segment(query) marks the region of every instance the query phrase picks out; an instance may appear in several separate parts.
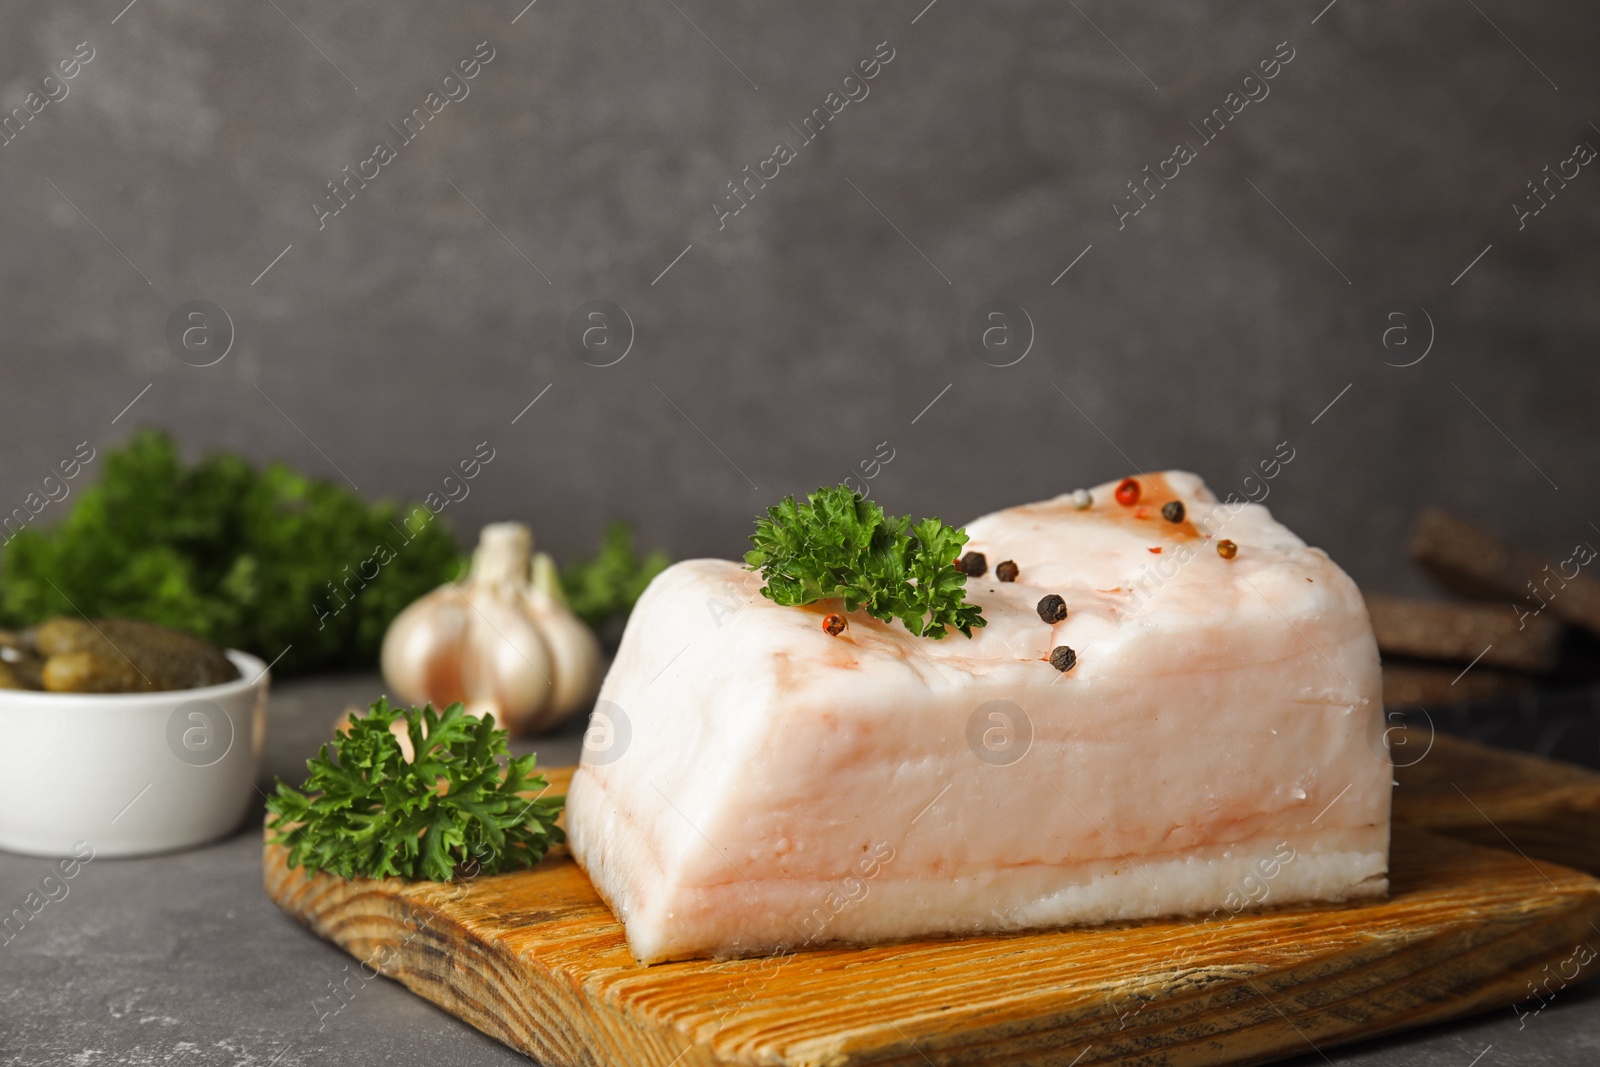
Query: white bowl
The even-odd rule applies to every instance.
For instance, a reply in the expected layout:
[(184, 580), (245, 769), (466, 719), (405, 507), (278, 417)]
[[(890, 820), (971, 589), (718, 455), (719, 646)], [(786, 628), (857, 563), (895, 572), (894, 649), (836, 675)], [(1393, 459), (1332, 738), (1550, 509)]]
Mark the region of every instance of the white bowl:
[(40, 856), (66, 856), (85, 843), (96, 857), (142, 855), (186, 848), (226, 835), (238, 826), (251, 806), (265, 729), (268, 671), (259, 658), (231, 649), (226, 654), (241, 672), (238, 679), (214, 686), (155, 693), (101, 694), (0, 690), (0, 849)]

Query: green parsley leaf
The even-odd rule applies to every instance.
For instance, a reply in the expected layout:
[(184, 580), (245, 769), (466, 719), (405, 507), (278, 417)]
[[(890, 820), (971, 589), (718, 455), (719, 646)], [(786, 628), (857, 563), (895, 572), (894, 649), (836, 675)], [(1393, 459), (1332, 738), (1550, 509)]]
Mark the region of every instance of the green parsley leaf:
[(625, 620), (640, 595), (653, 578), (670, 564), (669, 556), (657, 549), (640, 559), (635, 550), (632, 528), (625, 522), (618, 520), (608, 524), (600, 547), (593, 558), (570, 562), (561, 572), (561, 584), (571, 610), (598, 632), (612, 622)]
[(302, 476), (279, 462), (260, 469), (231, 453), (214, 453), (193, 464), (184, 462), (172, 437), (142, 429), (125, 444), (85, 463), (80, 482), (62, 482), (73, 493), (62, 514), (53, 505), (18, 533), (13, 522), (0, 536), (0, 626), (20, 629), (59, 615), (129, 618), (153, 622), (275, 662), (276, 676), (339, 668), (375, 669), (383, 636), (392, 619), (408, 604), (456, 576), (460, 553), (446, 523), (426, 507), (367, 502), (342, 485)]
[[(461, 703), (451, 704), (441, 715), (431, 707), (391, 709), (385, 697), (374, 703), (366, 716), (351, 719), (347, 733), (306, 763), (309, 774), (300, 792), (280, 781), (268, 802), (270, 842), (290, 847), (289, 864), (350, 878), (395, 876), (416, 880), (449, 881), (458, 875), (494, 874), (533, 866), (566, 835), (555, 823), (566, 797), (538, 798), (549, 783), (534, 772), (535, 755), (509, 758), (505, 730), (495, 728), (491, 719), (467, 715)], [(401, 721), (416, 755), (408, 762), (390, 726)]]
[(941, 639), (952, 625), (970, 638), (972, 628), (986, 625), (978, 606), (965, 601), (966, 574), (954, 565), (968, 539), (964, 529), (947, 527), (937, 518), (926, 518), (912, 526), (909, 517), (893, 517), (845, 485), (818, 489), (800, 504), (790, 495), (768, 510), (766, 518), (758, 519), (745, 562), (761, 571), (766, 581), (762, 594), (780, 605), (798, 606), (826, 598), (842, 598), (847, 611), (862, 609), (884, 622), (899, 618), (913, 634)]

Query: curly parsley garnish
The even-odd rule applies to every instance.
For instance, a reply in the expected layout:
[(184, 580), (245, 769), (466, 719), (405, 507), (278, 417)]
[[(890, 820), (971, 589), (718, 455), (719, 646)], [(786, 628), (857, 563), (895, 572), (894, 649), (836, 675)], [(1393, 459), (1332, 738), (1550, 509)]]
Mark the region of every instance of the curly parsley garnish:
[(762, 594), (780, 605), (799, 606), (827, 598), (842, 598), (849, 612), (864, 607), (871, 616), (887, 622), (899, 618), (913, 634), (940, 639), (951, 625), (970, 638), (972, 628), (986, 625), (978, 606), (965, 601), (966, 574), (954, 565), (968, 539), (964, 529), (948, 527), (934, 517), (911, 524), (910, 518), (886, 516), (882, 508), (843, 485), (817, 490), (803, 504), (788, 496), (759, 519), (744, 561), (761, 572), (766, 581)]
[[(543, 776), (533, 774), (535, 755), (508, 758), (506, 730), (496, 729), (490, 719), (467, 715), (459, 702), (438, 713), (432, 708), (390, 708), (385, 697), (372, 705), (369, 714), (350, 720), (348, 732), (309, 761), (304, 793), (278, 781), (276, 795), (267, 802), (272, 843), (290, 846), (289, 864), (349, 877), (397, 877), (448, 882), (458, 874), (497, 873), (532, 866), (566, 836), (555, 824), (565, 797), (531, 799), (521, 794), (539, 794), (549, 785)], [(415, 756), (409, 762), (390, 726), (402, 722)]]

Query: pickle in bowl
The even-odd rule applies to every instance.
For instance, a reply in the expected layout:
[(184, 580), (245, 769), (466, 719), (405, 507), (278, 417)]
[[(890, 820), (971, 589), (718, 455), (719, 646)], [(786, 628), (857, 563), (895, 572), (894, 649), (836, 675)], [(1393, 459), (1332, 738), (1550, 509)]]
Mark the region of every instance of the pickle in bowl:
[(29, 630), (0, 634), (0, 689), (28, 689), (54, 692), (109, 693), (158, 692), (211, 686), (239, 678), (238, 669), (222, 650), (202, 639), (146, 621), (112, 618), (91, 620), (64, 616), (51, 619)]

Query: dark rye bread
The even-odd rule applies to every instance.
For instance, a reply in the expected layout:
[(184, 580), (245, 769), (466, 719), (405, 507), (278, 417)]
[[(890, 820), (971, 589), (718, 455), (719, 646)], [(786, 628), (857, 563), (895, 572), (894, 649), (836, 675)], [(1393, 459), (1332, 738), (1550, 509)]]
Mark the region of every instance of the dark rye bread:
[(1421, 707), (1432, 708), (1517, 694), (1532, 689), (1533, 681), (1527, 675), (1484, 668), (1480, 665), (1464, 672), (1460, 666), (1440, 666), (1410, 662), (1384, 662), (1382, 669), (1383, 697), (1384, 707), (1391, 709)]
[(1520, 616), (1506, 603), (1457, 603), (1406, 599), (1376, 594), (1364, 594), (1379, 649), (1384, 655), (1467, 663), (1477, 660), (1480, 665), (1542, 674), (1554, 668), (1558, 657), (1563, 625), (1550, 614)]
[(1590, 539), (1580, 540), (1572, 550), (1548, 556), (1517, 549), (1484, 529), (1440, 509), (1431, 508), (1419, 513), (1410, 547), (1412, 558), (1449, 586), (1470, 596), (1510, 598), (1524, 611), (1557, 617), (1600, 635), (1600, 565)]

